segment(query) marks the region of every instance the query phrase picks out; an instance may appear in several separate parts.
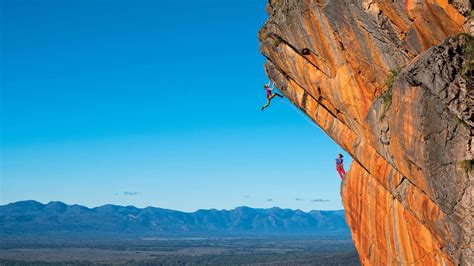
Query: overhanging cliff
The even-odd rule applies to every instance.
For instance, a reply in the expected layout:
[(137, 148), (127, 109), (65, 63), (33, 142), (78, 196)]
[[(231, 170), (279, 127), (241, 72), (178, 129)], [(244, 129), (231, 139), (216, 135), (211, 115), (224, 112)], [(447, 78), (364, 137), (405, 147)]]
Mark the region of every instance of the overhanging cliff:
[(388, 1), (376, 0), (357, 1), (353, 0), (272, 0), (266, 7), (270, 17), (259, 33), (262, 54), (267, 58), (265, 69), (269, 77), (286, 96), (353, 157), (354, 161), (341, 189), (347, 220), (362, 263), (369, 265), (392, 264), (416, 264), (431, 265), (454, 264), (473, 264), (472, 217), (472, 182), (474, 107), (473, 75), (474, 39), (467, 33), (472, 29), (471, 2), (463, 0)]

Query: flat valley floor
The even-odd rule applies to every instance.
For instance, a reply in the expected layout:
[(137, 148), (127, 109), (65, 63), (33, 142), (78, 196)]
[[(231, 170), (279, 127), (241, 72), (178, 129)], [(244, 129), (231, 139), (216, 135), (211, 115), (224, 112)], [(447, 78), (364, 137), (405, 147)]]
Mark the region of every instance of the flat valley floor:
[(269, 237), (267, 238), (181, 238), (177, 239), (157, 238), (97, 240), (87, 239), (70, 239), (58, 240), (38, 239), (32, 240), (18, 239), (0, 240), (0, 265), (145, 265), (284, 265), (359, 265), (359, 259), (350, 238), (295, 238)]

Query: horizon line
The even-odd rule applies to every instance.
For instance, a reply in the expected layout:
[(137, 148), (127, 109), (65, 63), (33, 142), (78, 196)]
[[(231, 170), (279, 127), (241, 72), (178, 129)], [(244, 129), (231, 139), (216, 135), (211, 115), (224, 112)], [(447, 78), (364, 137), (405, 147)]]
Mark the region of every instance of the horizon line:
[(239, 208), (245, 208), (265, 210), (276, 209), (296, 211), (300, 211), (304, 213), (309, 213), (313, 211), (326, 212), (331, 212), (344, 211), (344, 209), (326, 210), (319, 210), (315, 209), (306, 211), (299, 209), (284, 208), (275, 206), (268, 208), (264, 208), (252, 207), (243, 205), (228, 209), (224, 209), (208, 208), (209, 209), (201, 208), (194, 211), (185, 211), (173, 209), (163, 208), (155, 206), (148, 206), (141, 208), (131, 205), (129, 205), (105, 204), (93, 207), (89, 207), (84, 205), (78, 204), (69, 204), (62, 201), (56, 201), (52, 200), (46, 203), (44, 203), (38, 200), (31, 199), (27, 200), (20, 200), (1, 205), (0, 207), (6, 207), (4, 206), (20, 203), (31, 202), (38, 203), (45, 206), (54, 203), (59, 203), (63, 204), (67, 206), (80, 206), (89, 209), (96, 209), (101, 207), (112, 206), (120, 207), (125, 208), (130, 207), (141, 210), (149, 208), (159, 209), (172, 211), (184, 213), (194, 213), (200, 211), (213, 211), (211, 210), (220, 211), (231, 211), (235, 210)]

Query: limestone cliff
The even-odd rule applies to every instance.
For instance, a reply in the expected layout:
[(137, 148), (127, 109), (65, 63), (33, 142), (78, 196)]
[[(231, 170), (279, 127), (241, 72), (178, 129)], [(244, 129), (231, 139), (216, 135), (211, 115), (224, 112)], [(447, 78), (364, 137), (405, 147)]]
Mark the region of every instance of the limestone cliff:
[(362, 263), (368, 265), (403, 264), (436, 265), (474, 265), (472, 233), (473, 228), (472, 183), (474, 107), (473, 75), (474, 41), (472, 36), (471, 3), (466, 0), (404, 0), (398, 1), (376, 0), (271, 0), (267, 6), (268, 20), (259, 33), (262, 54), (267, 58), (265, 69), (269, 77), (286, 96), (354, 158), (348, 176), (340, 187), (348, 223)]

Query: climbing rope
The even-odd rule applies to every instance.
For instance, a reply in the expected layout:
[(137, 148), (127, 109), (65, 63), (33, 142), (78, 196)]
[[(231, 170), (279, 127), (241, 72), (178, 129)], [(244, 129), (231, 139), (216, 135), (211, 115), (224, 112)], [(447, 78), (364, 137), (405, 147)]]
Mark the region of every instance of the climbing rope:
[(315, 122), (308, 118), (308, 117), (301, 109), (297, 108), (296, 107), (295, 105), (291, 103), (286, 101), (282, 98), (280, 98), (279, 101), (287, 105), (288, 105), (299, 115), (307, 122), (312, 126), (316, 128), (320, 129), (315, 123)]
[[(297, 109), (295, 105), (287, 101), (282, 98), (280, 98), (279, 101), (280, 102), (290, 106), (297, 114), (303, 118), (306, 122), (312, 126), (321, 130), (321, 128), (312, 120), (307, 117), (309, 116), (300, 109), (298, 107)], [(338, 154), (342, 153), (340, 145), (336, 143), (336, 145), (338, 149)]]

